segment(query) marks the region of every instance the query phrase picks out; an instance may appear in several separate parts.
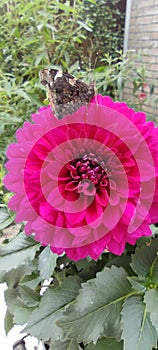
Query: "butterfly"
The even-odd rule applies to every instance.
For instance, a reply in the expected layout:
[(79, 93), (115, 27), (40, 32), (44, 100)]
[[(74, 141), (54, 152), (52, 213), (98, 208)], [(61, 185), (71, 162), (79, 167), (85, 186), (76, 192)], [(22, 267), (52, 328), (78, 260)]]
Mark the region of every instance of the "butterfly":
[(40, 82), (48, 88), (48, 97), (50, 104), (52, 107), (55, 115), (58, 119), (62, 119), (66, 115), (71, 114), (83, 105), (89, 103), (95, 94), (94, 82), (88, 85), (83, 82), (67, 72), (61, 70), (49, 69), (46, 68), (40, 71), (39, 75), (40, 79)]

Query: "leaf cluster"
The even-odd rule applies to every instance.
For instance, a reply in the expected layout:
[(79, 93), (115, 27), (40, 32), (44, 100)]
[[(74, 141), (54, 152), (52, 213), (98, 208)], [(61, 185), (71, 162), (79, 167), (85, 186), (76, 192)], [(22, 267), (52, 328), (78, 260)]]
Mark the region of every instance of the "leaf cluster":
[(158, 239), (156, 235), (148, 245), (140, 244), (132, 254), (126, 252), (122, 257), (117, 257), (105, 252), (97, 262), (87, 258), (75, 263), (64, 256), (58, 257), (50, 251), (49, 247), (43, 247), (32, 238), (21, 232), (8, 243), (1, 246), (0, 251), (0, 281), (8, 283), (5, 293), (5, 299), (8, 307), (5, 318), (5, 329), (7, 333), (15, 324), (25, 325), (24, 331), (44, 341), (53, 350), (83, 350), (106, 350), (150, 350), (157, 348), (158, 328), (158, 316), (157, 312), (158, 302)]

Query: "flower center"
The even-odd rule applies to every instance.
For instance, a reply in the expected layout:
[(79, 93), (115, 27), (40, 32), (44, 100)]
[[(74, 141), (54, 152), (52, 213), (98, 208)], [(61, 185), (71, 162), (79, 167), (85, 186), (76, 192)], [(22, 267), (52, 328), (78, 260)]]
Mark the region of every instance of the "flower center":
[(70, 171), (70, 176), (71, 174), (72, 179), (80, 181), (85, 180), (89, 180), (96, 187), (99, 185), (106, 187), (108, 184), (108, 176), (105, 170), (106, 166), (101, 157), (96, 157), (94, 154), (90, 153), (91, 154), (86, 154), (81, 158), (70, 161), (68, 165), (67, 166)]
[(106, 188), (107, 193), (109, 188), (109, 178), (110, 174), (107, 169), (102, 157), (96, 155), (92, 153), (88, 153), (90, 154), (85, 154), (81, 157), (77, 159), (72, 160), (66, 164), (64, 166), (61, 170), (59, 176), (59, 187), (62, 192), (62, 195), (67, 198), (67, 193), (74, 192), (78, 195), (82, 193), (82, 194), (90, 196), (94, 196), (98, 188), (99, 187)]

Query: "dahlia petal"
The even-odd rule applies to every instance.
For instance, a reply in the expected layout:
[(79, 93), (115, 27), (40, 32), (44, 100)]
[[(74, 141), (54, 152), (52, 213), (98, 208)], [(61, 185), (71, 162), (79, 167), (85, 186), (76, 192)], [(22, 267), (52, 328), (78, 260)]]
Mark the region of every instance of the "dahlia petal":
[[(72, 235), (78, 237), (76, 238), (81, 237), (82, 237), (82, 241), (83, 243), (84, 239), (88, 239), (87, 238), (91, 233), (91, 227), (87, 225), (86, 225), (82, 227), (74, 227), (74, 225), (72, 225), (72, 228), (69, 224), (69, 231)], [(74, 239), (73, 237), (73, 241), (76, 246), (78, 245), (78, 241), (74, 240)]]
[(118, 242), (112, 238), (108, 244), (107, 245), (107, 249), (111, 252), (116, 255), (120, 255), (124, 252), (125, 246), (125, 240), (123, 240), (119, 242)]
[(97, 203), (98, 202), (94, 199), (93, 203), (87, 208), (86, 212), (85, 217), (87, 224), (92, 224), (92, 223), (94, 224), (96, 220), (102, 216), (103, 210), (102, 206)]
[(124, 240), (124, 237), (126, 237), (126, 227), (120, 224), (116, 226), (113, 230), (112, 235), (114, 240), (119, 243), (123, 240)]
[(118, 204), (120, 199), (117, 193), (117, 192), (112, 191), (110, 192), (109, 203), (113, 206), (119, 205)]
[(58, 211), (56, 210), (45, 202), (41, 202), (39, 205), (39, 214), (42, 218), (50, 223), (54, 224), (56, 222), (58, 214)]
[(65, 249), (65, 251), (67, 255), (69, 258), (70, 259), (75, 261), (79, 261), (78, 260), (86, 258), (88, 255), (89, 257), (89, 246), (85, 246), (82, 248), (83, 247), (79, 248), (73, 248)]
[(102, 223), (104, 224), (105, 228), (107, 228), (110, 232), (113, 229), (120, 220), (121, 216), (122, 217), (121, 213), (121, 209), (120, 206), (111, 206), (109, 207), (107, 208), (109, 209), (105, 209), (102, 219)]
[(149, 215), (151, 219), (151, 224), (153, 224), (157, 222), (158, 218), (158, 203), (157, 201), (153, 201), (153, 204), (149, 211)]
[[(66, 217), (68, 225), (66, 226), (69, 227), (74, 227), (78, 224), (81, 224), (81, 230), (82, 228), (82, 223), (85, 217), (85, 212), (84, 210), (79, 212), (78, 211), (78, 216), (77, 213), (69, 212), (66, 213)], [(73, 204), (72, 207), (73, 209)], [(70, 209), (70, 206), (69, 207)]]
[(100, 187), (97, 192), (96, 194), (96, 198), (97, 204), (98, 202), (101, 206), (106, 207), (106, 204), (107, 206), (109, 200), (109, 196), (106, 189), (101, 187)]
[(65, 186), (65, 190), (69, 191), (73, 191), (77, 189), (78, 187), (78, 182), (76, 181), (71, 181), (71, 182), (66, 184)]

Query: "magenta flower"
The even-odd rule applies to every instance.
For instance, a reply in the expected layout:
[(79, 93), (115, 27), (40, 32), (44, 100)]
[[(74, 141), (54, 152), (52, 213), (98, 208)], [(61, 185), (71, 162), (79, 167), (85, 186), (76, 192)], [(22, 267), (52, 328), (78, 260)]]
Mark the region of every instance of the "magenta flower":
[(10, 145), (7, 151), (8, 162), (6, 166), (8, 171), (3, 183), (9, 190), (15, 193), (8, 204), (12, 210), (17, 212), (16, 221), (25, 221), (25, 232), (29, 235), (33, 233), (36, 240), (45, 245), (50, 245), (52, 251), (60, 255), (64, 250), (70, 259), (77, 260), (90, 256), (95, 260), (106, 249), (117, 255), (123, 254), (126, 242), (134, 245), (137, 239), (143, 236), (152, 234), (148, 225), (158, 221), (158, 129), (154, 127), (153, 122), (147, 122), (143, 112), (135, 112), (124, 103), (114, 103), (109, 97), (95, 96), (88, 107), (84, 106), (73, 114), (66, 117), (62, 120), (56, 120), (50, 107), (42, 107), (37, 114), (32, 115), (32, 122), (25, 122), (23, 127), (16, 132), (17, 143)]

